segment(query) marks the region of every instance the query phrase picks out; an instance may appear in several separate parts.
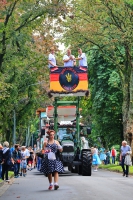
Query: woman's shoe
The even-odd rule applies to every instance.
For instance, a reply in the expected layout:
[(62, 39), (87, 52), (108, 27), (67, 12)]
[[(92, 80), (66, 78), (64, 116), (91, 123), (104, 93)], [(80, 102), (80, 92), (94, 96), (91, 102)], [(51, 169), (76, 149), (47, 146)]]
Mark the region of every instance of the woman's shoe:
[(53, 186), (54, 185), (50, 185), (48, 189), (51, 190), (52, 190)]
[(57, 190), (59, 187), (59, 185), (54, 185), (54, 190)]
[(123, 173), (123, 176), (125, 176), (125, 173)]
[(125, 176), (128, 177), (128, 175)]

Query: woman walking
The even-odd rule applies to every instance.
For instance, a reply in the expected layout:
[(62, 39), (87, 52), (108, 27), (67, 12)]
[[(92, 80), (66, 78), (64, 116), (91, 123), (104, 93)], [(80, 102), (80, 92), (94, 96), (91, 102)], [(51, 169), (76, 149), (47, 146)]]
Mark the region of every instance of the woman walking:
[(49, 183), (49, 190), (52, 190), (53, 186), (52, 177), (53, 174), (54, 178), (54, 188), (56, 191), (59, 187), (58, 182), (58, 175), (59, 171), (60, 173), (64, 171), (63, 169), (63, 165), (61, 161), (57, 160), (57, 159), (56, 155), (58, 151), (61, 152), (62, 152), (62, 148), (58, 141), (56, 140), (54, 140), (55, 131), (54, 130), (50, 130), (46, 133), (50, 136), (49, 137), (48, 141), (45, 141), (43, 146), (45, 154), (44, 159), (42, 161), (41, 172), (42, 172), (48, 177)]

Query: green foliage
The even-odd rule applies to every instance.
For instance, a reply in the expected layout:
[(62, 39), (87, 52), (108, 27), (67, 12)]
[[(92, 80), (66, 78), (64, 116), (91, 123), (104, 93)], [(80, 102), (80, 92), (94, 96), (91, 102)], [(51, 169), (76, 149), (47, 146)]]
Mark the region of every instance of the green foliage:
[[(100, 137), (105, 146), (107, 141), (111, 146), (111, 140), (118, 144), (122, 138), (122, 134), (127, 139), (127, 133), (132, 132), (133, 134), (133, 117), (132, 112), (133, 92), (132, 88), (133, 84), (132, 80), (133, 68), (132, 60), (133, 56), (133, 52), (132, 45), (133, 41), (132, 26), (132, 12), (133, 10), (132, 1), (120, 0), (119, 1), (113, 0), (73, 0), (73, 5), (71, 13), (69, 13), (63, 23), (66, 28), (64, 34), (65, 38), (64, 41), (67, 46), (71, 44), (72, 49), (73, 48), (81, 47), (88, 56), (88, 65), (90, 69), (89, 79), (92, 98), (92, 110), (87, 112), (91, 113), (93, 134), (95, 134), (95, 138)], [(123, 130), (122, 127), (122, 122), (123, 124)]]
[(119, 144), (122, 138), (122, 109), (121, 111), (122, 103), (122, 94), (121, 87), (120, 78), (117, 72), (115, 65), (104, 58), (103, 55), (98, 52), (93, 52), (93, 56), (91, 57), (92, 59), (90, 63), (90, 82), (92, 89), (91, 93), (92, 107), (92, 138), (95, 140), (100, 139), (101, 143), (105, 146), (109, 146), (115, 144)]
[(16, 0), (10, 1), (12, 0), (6, 2), (6, 5), (0, 7), (0, 76), (0, 103), (1, 107), (0, 112), (0, 131), (2, 140), (7, 140), (12, 143), (13, 117), (13, 112), (15, 109), (16, 117), (16, 130), (18, 143), (22, 141), (25, 136), (25, 131), (29, 125), (33, 120), (33, 125), (31, 125), (31, 131), (35, 132), (34, 124), (35, 112), (38, 107), (45, 107), (45, 103), (48, 99), (46, 91), (47, 91), (48, 83), (49, 72), (47, 66), (47, 58), (48, 50), (51, 45), (55, 45), (54, 38), (53, 30), (50, 29), (53, 25), (53, 20), (64, 13), (63, 9), (65, 9), (66, 2), (64, 0), (62, 1), (54, 0), (50, 1), (22, 0), (20, 1)]

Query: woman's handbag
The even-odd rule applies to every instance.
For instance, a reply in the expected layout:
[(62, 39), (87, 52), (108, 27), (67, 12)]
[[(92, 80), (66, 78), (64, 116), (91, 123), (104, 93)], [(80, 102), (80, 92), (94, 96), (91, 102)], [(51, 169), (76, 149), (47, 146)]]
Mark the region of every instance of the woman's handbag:
[(132, 165), (131, 158), (131, 157), (128, 153), (125, 157), (124, 164), (130, 166)]
[(50, 152), (48, 154), (48, 159), (51, 160), (55, 160), (56, 159), (55, 154), (56, 153)]

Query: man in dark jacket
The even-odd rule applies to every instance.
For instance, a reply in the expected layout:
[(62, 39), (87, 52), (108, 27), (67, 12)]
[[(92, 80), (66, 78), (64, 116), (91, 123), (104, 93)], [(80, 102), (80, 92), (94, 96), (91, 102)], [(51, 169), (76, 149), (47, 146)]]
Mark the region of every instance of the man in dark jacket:
[(15, 149), (12, 153), (12, 157), (14, 164), (14, 178), (18, 178), (19, 177), (19, 173), (21, 158), (21, 153), (19, 149), (19, 144), (15, 144)]

